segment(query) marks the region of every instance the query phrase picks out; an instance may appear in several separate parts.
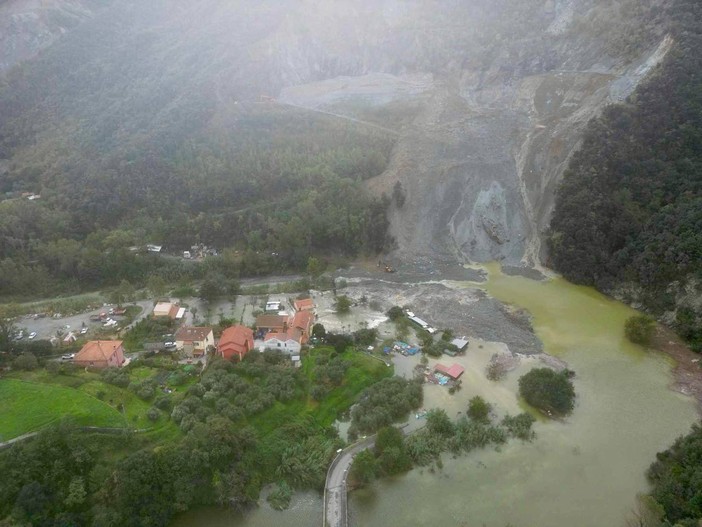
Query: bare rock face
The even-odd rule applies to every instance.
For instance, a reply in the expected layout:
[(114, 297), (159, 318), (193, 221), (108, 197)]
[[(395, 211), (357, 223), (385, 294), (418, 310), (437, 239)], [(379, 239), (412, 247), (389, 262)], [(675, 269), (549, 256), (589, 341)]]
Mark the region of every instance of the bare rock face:
[[(611, 11), (590, 0), (527, 1), (520, 4), (500, 2), (490, 6), (477, 2), (473, 11), (454, 6), (442, 14), (427, 11), (418, 2), (406, 2), (402, 11), (394, 0), (381, 1), (372, 25), (357, 33), (353, 29), (369, 10), (363, 1), (348, 9), (346, 31), (353, 34), (346, 47), (337, 45), (333, 52), (364, 58), (358, 61), (333, 61), (336, 70), (344, 63), (345, 76), (287, 87), (281, 92), (281, 101), (356, 119), (358, 105), (407, 105), (409, 96), (414, 97), (412, 122), (392, 125), (399, 136), (389, 170), (368, 184), (373, 193), (389, 193), (398, 180), (407, 194), (405, 203), (391, 211), (391, 232), (396, 242), (399, 260), (448, 255), (461, 261), (499, 260), (512, 265), (538, 266), (548, 258), (542, 242), (548, 229), (558, 182), (579, 142), (585, 125), (607, 104), (623, 100), (665, 55), (673, 43), (643, 16), (636, 20), (623, 17), (632, 2)], [(524, 21), (504, 22), (506, 14), (520, 5)], [(640, 35), (632, 41), (619, 42), (617, 35), (630, 32)], [(432, 79), (417, 85), (402, 79)], [(649, 1), (648, 7), (665, 2)], [(321, 8), (319, 16), (328, 23)]]
[(13, 66), (34, 56), (43, 49), (51, 45), (66, 33), (90, 17), (100, 2), (90, 2), (86, 0), (7, 0), (0, 3), (0, 75)]

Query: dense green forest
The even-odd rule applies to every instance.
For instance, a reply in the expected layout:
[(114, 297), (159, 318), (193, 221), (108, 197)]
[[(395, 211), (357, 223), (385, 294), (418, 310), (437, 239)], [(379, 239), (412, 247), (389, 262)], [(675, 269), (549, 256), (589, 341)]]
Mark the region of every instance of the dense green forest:
[(702, 313), (695, 311), (694, 304), (681, 299), (687, 285), (699, 284), (702, 273), (702, 56), (699, 52), (702, 47), (702, 4), (693, 0), (671, 2), (666, 14), (676, 44), (649, 80), (643, 83), (625, 103), (611, 106), (588, 126), (581, 149), (574, 157), (557, 194), (550, 244), (553, 266), (571, 280), (593, 286), (610, 293), (630, 284), (627, 300), (641, 303), (655, 315), (677, 309), (675, 323), (681, 335), (690, 341), (694, 349), (702, 352)]
[(650, 508), (658, 517), (659, 523), (652, 523), (647, 525), (663, 527), (673, 525), (683, 527), (697, 527), (702, 519), (702, 444), (702, 427), (696, 424), (687, 436), (679, 438), (671, 448), (657, 455), (657, 459), (649, 468), (648, 477), (653, 484), (653, 490), (651, 495), (655, 502)]
[[(230, 83), (208, 82), (206, 62), (227, 57), (232, 68), (247, 57), (216, 48), (216, 39), (188, 48), (177, 39), (178, 28), (165, 27), (157, 40), (149, 27), (169, 10), (156, 1), (153, 8), (141, 5), (137, 11), (121, 4), (70, 33), (34, 60), (19, 65), (0, 80), (0, 296), (27, 296), (117, 285), (123, 278), (137, 285), (156, 273), (171, 281), (201, 275), (203, 271), (166, 259), (129, 252), (130, 247), (157, 243), (173, 254), (200, 243), (219, 249), (239, 250), (239, 268), (233, 274), (262, 274), (303, 268), (310, 254), (336, 254), (344, 256), (379, 252), (386, 244), (386, 199), (368, 196), (362, 182), (384, 171), (394, 140), (382, 131), (346, 120), (258, 100), (261, 89), (252, 78)], [(263, 31), (242, 20), (237, 22), (242, 43)], [(26, 199), (27, 192), (41, 195), (37, 200)]]

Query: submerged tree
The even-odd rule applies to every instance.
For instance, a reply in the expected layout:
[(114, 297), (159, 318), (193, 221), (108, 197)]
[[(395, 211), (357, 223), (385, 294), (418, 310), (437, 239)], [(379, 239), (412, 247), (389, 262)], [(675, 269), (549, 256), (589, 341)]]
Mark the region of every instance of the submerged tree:
[(567, 415), (574, 409), (575, 392), (571, 381), (565, 371), (559, 373), (547, 368), (536, 368), (519, 378), (519, 391), (521, 396), (531, 405), (550, 415)]

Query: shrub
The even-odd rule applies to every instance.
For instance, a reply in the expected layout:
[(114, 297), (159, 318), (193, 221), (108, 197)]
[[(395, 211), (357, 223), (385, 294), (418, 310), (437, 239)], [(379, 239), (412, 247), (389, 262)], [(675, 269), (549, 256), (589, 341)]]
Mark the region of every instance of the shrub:
[(530, 441), (535, 437), (535, 433), (532, 429), (532, 426), (535, 421), (534, 417), (527, 413), (522, 413), (514, 417), (507, 415), (502, 419), (502, 424), (512, 436), (526, 441)]
[(351, 308), (351, 301), (346, 295), (342, 295), (337, 298), (335, 306), (335, 310), (337, 314), (346, 314), (350, 312)]
[(130, 379), (128, 374), (125, 370), (115, 367), (111, 367), (106, 369), (101, 372), (101, 377), (104, 382), (123, 388), (128, 387), (130, 383)]
[(559, 373), (547, 368), (536, 368), (519, 378), (519, 394), (531, 405), (543, 411), (548, 414), (567, 415), (574, 409), (575, 392), (571, 381), (565, 373)]
[(151, 407), (147, 412), (147, 417), (150, 421), (155, 422), (160, 418), (161, 412), (155, 407)]
[(388, 310), (386, 314), (390, 320), (394, 322), (403, 317), (404, 317), (404, 312), (400, 306), (394, 306)]
[(507, 371), (505, 366), (501, 363), (492, 361), (488, 365), (486, 369), (486, 376), (488, 380), (495, 381), (499, 381), (503, 379), (506, 375)]
[(34, 370), (38, 367), (38, 362), (35, 356), (31, 353), (21, 353), (13, 362), (13, 368), (21, 370), (29, 371)]
[(655, 320), (646, 315), (635, 315), (628, 318), (625, 323), (625, 335), (633, 343), (646, 346), (649, 345), (654, 334), (655, 330)]
[(489, 423), (489, 416), (491, 409), (491, 405), (488, 403), (480, 396), (474, 396), (469, 402), (467, 413), (470, 418), (477, 422)]
[(292, 495), (292, 490), (285, 481), (279, 483), (274, 491), (273, 491), (267, 496), (267, 500), (273, 509), (281, 511), (286, 509), (289, 507)]

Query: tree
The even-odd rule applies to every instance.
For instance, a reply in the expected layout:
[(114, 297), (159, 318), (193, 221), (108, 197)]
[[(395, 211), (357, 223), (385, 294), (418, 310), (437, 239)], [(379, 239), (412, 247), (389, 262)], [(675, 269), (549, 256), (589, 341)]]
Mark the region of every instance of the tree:
[(453, 424), (446, 413), (443, 409), (432, 409), (426, 414), (427, 428), (431, 434), (444, 437), (450, 437), (454, 432), (455, 428)]
[(122, 305), (122, 303), (131, 301), (134, 297), (136, 290), (132, 284), (128, 280), (124, 279), (120, 283), (118, 287), (112, 292), (111, 298), (112, 302), (118, 305)]
[(346, 314), (350, 312), (351, 308), (351, 302), (349, 298), (345, 295), (340, 295), (342, 296), (337, 297), (335, 308), (337, 314)]
[(16, 305), (10, 305), (8, 306), (0, 307), (0, 351), (8, 351), (10, 347), (13, 338), (17, 330), (14, 320), (16, 316), (20, 313), (20, 308)]
[(199, 290), (198, 295), (202, 300), (209, 303), (219, 298), (222, 293), (220, 282), (216, 278), (212, 277), (207, 277), (202, 283)]
[(350, 471), (349, 475), (355, 485), (363, 486), (373, 481), (376, 477), (378, 469), (376, 458), (370, 450), (364, 450), (355, 455)]
[(31, 353), (26, 352), (22, 354), (16, 358), (13, 362), (13, 367), (21, 370), (30, 371), (38, 368), (38, 362), (35, 356)]
[(403, 317), (404, 317), (404, 313), (403, 309), (399, 306), (393, 306), (386, 313), (389, 319), (394, 322)]
[(326, 335), (326, 330), (324, 326), (320, 323), (316, 323), (313, 325), (312, 332), (312, 336), (314, 337), (323, 339)]
[(567, 415), (574, 409), (575, 391), (566, 371), (558, 373), (548, 368), (536, 368), (523, 375), (518, 381), (520, 395), (531, 405), (550, 415)]
[(491, 405), (488, 403), (480, 396), (476, 396), (470, 399), (467, 413), (470, 418), (476, 422), (489, 423), (489, 416), (491, 409)]
[(166, 292), (167, 287), (165, 282), (163, 278), (159, 275), (150, 275), (147, 280), (147, 287), (153, 296), (158, 298), (163, 296)]
[(628, 318), (625, 323), (625, 335), (633, 343), (645, 346), (649, 345), (655, 332), (655, 320), (646, 315), (635, 315)]
[(324, 272), (326, 265), (316, 257), (309, 257), (307, 264), (307, 273), (314, 281)]
[(402, 185), (399, 179), (393, 186), (392, 198), (398, 208), (402, 208), (404, 206), (406, 198), (405, 192)]

